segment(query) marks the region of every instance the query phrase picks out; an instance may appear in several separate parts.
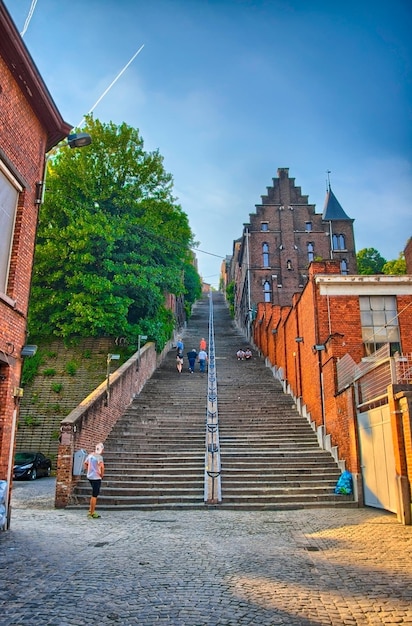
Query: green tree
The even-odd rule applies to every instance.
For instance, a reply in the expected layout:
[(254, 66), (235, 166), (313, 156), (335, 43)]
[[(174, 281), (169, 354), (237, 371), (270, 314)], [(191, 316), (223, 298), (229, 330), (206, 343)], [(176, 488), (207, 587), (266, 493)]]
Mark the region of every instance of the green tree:
[(370, 275), (382, 273), (386, 261), (375, 248), (364, 248), (357, 253), (357, 260), (358, 272), (359, 274)]
[(233, 281), (229, 283), (228, 284), (226, 288), (226, 298), (229, 305), (229, 310), (232, 317), (234, 317), (234, 310), (235, 286), (235, 282)]
[(384, 274), (393, 275), (403, 275), (407, 273), (406, 262), (405, 257), (402, 251), (399, 255), (398, 259), (387, 261), (384, 265), (382, 270)]
[(35, 258), (29, 321), (30, 333), (40, 337), (53, 335), (67, 339), (76, 336), (125, 336), (133, 339), (139, 334), (147, 334), (162, 348), (173, 317), (164, 309), (165, 293), (184, 294), (183, 269), (190, 256), (190, 250), (193, 240), (187, 217), (172, 195), (173, 179), (164, 169), (163, 160), (158, 151), (147, 153), (137, 130), (127, 125), (104, 124), (89, 116), (83, 129), (92, 135), (92, 144), (80, 150), (62, 149), (48, 162), (47, 189), (44, 203), (40, 212)]
[(197, 271), (191, 262), (187, 262), (185, 265), (184, 273), (185, 301), (190, 307), (194, 302), (200, 298), (202, 291), (202, 285), (200, 277)]

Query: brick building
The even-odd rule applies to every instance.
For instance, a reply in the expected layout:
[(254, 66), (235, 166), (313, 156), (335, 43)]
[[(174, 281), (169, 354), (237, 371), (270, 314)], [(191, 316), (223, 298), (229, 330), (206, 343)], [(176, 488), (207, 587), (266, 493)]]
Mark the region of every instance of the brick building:
[(406, 270), (408, 274), (412, 274), (412, 237), (410, 237), (406, 245), (404, 253), (405, 255), (406, 266)]
[(289, 168), (280, 168), (272, 186), (267, 188), (267, 194), (262, 197), (262, 202), (256, 206), (256, 212), (250, 214), (249, 222), (245, 224), (241, 238), (235, 241), (230, 270), (230, 280), (235, 281), (235, 307), (238, 325), (249, 331), (249, 325), (255, 314), (257, 304), (262, 302), (284, 306), (290, 304), (295, 293), (301, 293), (308, 279), (308, 265), (316, 259), (333, 259), (339, 262), (339, 272), (343, 274), (354, 274), (357, 270), (353, 226), (353, 219), (349, 218), (339, 203), (329, 185), (322, 215), (315, 212), (315, 205), (309, 203), (307, 197), (289, 176)]
[(253, 327), (253, 340), (287, 393), (293, 396), (300, 412), (305, 415), (318, 435), (320, 445), (333, 453), (337, 462), (353, 474), (359, 502), (396, 512), (401, 521), (411, 524), (412, 438), (412, 275), (391, 276), (387, 275), (342, 275), (339, 261), (329, 260), (310, 264), (308, 280), (301, 294), (295, 294), (287, 307), (264, 302), (258, 304)]
[(40, 205), (46, 153), (69, 133), (71, 128), (62, 118), (45, 85), (4, 4), (0, 1), (0, 479), (11, 483), (15, 430), (18, 412), (22, 363), (22, 348), (26, 343), (26, 325), (38, 212)]

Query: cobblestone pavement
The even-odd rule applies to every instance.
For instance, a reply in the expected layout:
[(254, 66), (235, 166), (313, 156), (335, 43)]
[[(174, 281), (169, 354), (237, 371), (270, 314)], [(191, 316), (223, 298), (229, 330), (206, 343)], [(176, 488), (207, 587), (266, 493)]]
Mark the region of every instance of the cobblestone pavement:
[(84, 510), (54, 510), (53, 505), (54, 478), (14, 484), (11, 529), (0, 534), (0, 622), (2, 626), (36, 625), (55, 626), (98, 624), (153, 626), (159, 625), (190, 626), (272, 626), (280, 624), (287, 626), (412, 624), (412, 529), (399, 524), (394, 515), (373, 509), (335, 509), (252, 512), (210, 510), (200, 511), (103, 511), (101, 519), (88, 520)]

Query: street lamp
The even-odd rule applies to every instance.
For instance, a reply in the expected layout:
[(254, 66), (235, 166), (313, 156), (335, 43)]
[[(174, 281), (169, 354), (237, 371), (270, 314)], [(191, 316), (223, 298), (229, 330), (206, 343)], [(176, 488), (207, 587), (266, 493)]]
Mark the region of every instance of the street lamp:
[(79, 133), (75, 133), (68, 135), (67, 139), (67, 143), (70, 148), (77, 148), (84, 147), (91, 144), (92, 140), (91, 136), (88, 133), (83, 132)]
[(141, 340), (145, 340), (144, 341), (148, 339), (148, 336), (146, 335), (138, 335), (138, 352), (137, 365), (136, 369), (139, 370), (140, 364), (140, 354), (141, 344)]
[(110, 364), (112, 360), (119, 360), (120, 358), (120, 354), (110, 354), (110, 352), (107, 356), (107, 361), (106, 382), (106, 406), (108, 406), (110, 397)]
[(45, 166), (43, 180), (37, 183), (36, 184), (37, 191), (36, 196), (36, 204), (43, 204), (46, 188), (46, 183), (48, 164), (51, 157), (63, 146), (68, 146), (72, 149), (85, 147), (91, 144), (92, 138), (89, 133), (82, 132), (78, 133), (73, 133), (67, 136), (66, 141), (60, 142), (46, 154), (45, 161)]

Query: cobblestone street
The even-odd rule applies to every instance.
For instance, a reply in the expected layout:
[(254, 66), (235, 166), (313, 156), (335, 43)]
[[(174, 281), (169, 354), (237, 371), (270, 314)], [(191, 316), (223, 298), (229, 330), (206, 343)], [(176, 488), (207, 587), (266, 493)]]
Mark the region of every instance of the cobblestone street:
[(83, 510), (56, 510), (52, 508), (54, 478), (15, 484), (11, 530), (0, 534), (1, 622), (3, 626), (34, 625), (55, 626), (96, 624), (200, 626), (283, 625), (287, 626), (412, 624), (412, 529), (399, 524), (394, 515), (373, 509), (336, 509), (247, 512), (210, 510), (200, 511), (103, 511), (101, 519), (89, 520)]

